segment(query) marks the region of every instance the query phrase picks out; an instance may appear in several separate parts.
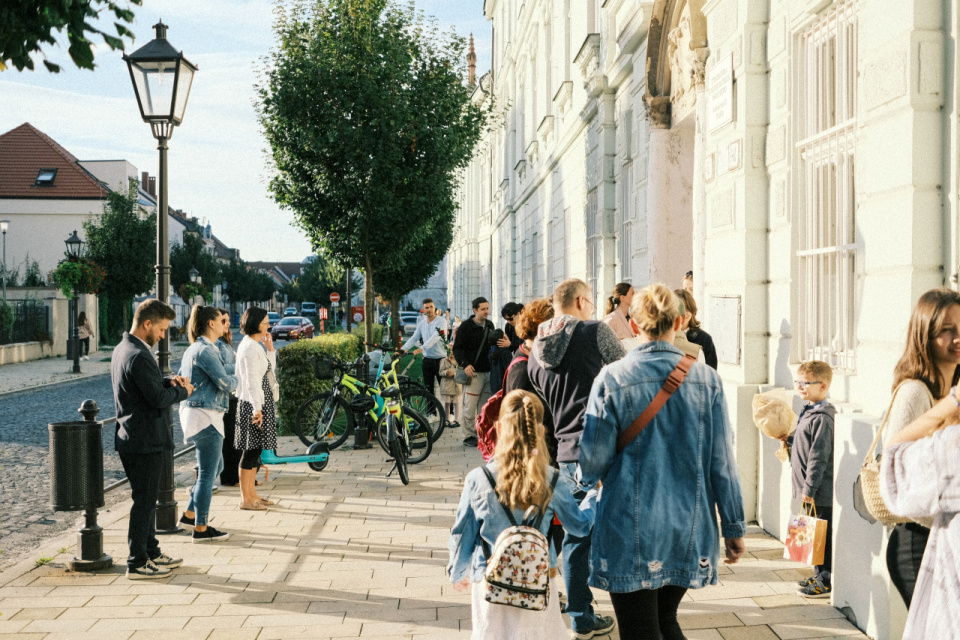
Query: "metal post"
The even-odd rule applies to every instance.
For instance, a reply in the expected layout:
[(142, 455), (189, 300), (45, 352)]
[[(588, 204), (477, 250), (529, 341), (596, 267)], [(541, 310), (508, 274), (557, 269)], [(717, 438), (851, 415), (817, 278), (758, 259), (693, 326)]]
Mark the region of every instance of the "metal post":
[[(68, 564), (69, 568), (74, 571), (94, 571), (106, 569), (113, 566), (113, 558), (103, 553), (103, 531), (97, 522), (98, 511), (96, 505), (91, 501), (85, 508), (85, 526), (78, 531), (78, 542), (79, 558), (75, 556)], [(91, 400), (85, 400), (77, 411), (83, 415), (83, 421), (92, 422), (96, 420), (99, 409), (95, 401)]]
[[(167, 141), (169, 136), (157, 135), (159, 155), (159, 191), (157, 217), (157, 254), (156, 277), (157, 299), (165, 303), (169, 303), (169, 294), (170, 272), (168, 238), (168, 198)], [(177, 503), (174, 496), (175, 491), (173, 451), (164, 451), (162, 455), (163, 461), (155, 520), (157, 534), (170, 534), (180, 532), (177, 514)], [(165, 333), (159, 342), (158, 363), (162, 375), (166, 377), (172, 374), (170, 363), (170, 344), (169, 335)], [(162, 410), (163, 426), (170, 434), (171, 442), (173, 430), (172, 406)]]
[(5, 251), (6, 245), (6, 230), (4, 229), (2, 233), (3, 246), (2, 250), (3, 274), (3, 301), (6, 302), (7, 298), (6, 286), (7, 278), (7, 272)]
[(346, 293), (345, 298), (346, 302), (345, 306), (346, 330), (349, 334), (351, 330), (351, 318), (352, 294), (351, 290), (352, 268), (348, 266), (346, 270)]
[(76, 288), (74, 288), (73, 305), (73, 330), (72, 334), (73, 348), (73, 373), (81, 373), (80, 364), (80, 354), (79, 356), (80, 345), (78, 321), (79, 294)]

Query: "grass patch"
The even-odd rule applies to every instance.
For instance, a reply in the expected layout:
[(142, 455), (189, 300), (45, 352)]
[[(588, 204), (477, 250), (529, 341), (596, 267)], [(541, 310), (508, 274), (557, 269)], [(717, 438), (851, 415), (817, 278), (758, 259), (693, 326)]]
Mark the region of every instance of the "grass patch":
[(50, 563), (53, 559), (52, 557), (42, 556), (35, 562), (35, 567), (40, 567)]
[(65, 553), (67, 552), (69, 548), (68, 546), (65, 546), (60, 548), (58, 553)]

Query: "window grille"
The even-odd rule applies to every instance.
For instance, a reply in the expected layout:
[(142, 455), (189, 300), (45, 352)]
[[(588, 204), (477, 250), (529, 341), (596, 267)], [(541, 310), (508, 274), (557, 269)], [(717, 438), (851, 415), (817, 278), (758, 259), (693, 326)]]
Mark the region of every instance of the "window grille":
[(798, 84), (797, 132), (800, 178), (797, 193), (800, 213), (798, 226), (799, 296), (799, 355), (803, 360), (820, 359), (839, 369), (855, 370), (855, 288), (857, 247), (855, 229), (856, 196), (854, 178), (856, 138), (857, 85), (857, 2), (850, 0), (833, 7), (799, 37), (796, 73)]
[(597, 217), (598, 213), (598, 193), (596, 187), (587, 193), (586, 212), (585, 210), (587, 238), (587, 276), (586, 280), (594, 292), (598, 291), (596, 287), (600, 268), (601, 239), (598, 235)]
[(629, 161), (623, 165), (621, 172), (621, 208), (622, 226), (619, 240), (621, 271), (621, 281), (632, 282), (634, 245), (633, 243), (635, 207), (633, 205), (634, 192), (633, 179), (633, 162)]

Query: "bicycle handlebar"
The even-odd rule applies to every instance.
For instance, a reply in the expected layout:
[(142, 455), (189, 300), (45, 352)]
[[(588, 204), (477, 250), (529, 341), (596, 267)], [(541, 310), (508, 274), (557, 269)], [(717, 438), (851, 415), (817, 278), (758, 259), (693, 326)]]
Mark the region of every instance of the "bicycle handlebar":
[(379, 350), (383, 352), (406, 353), (404, 350), (391, 347), (387, 345), (363, 342), (364, 345), (372, 347)]

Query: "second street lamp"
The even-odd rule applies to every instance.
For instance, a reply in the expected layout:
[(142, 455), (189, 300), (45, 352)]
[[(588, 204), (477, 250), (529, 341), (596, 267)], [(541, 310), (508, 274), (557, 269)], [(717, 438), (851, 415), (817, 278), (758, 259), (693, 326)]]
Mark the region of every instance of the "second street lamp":
[[(143, 120), (151, 125), (153, 135), (158, 142), (159, 158), (159, 188), (157, 214), (157, 248), (156, 287), (158, 300), (169, 304), (170, 267), (169, 262), (168, 227), (167, 143), (176, 127), (182, 122), (194, 75), (198, 67), (190, 62), (166, 40), (167, 25), (160, 22), (154, 25), (156, 35), (154, 39), (130, 55), (124, 55)], [(177, 521), (177, 504), (174, 498), (173, 452), (164, 452), (163, 469), (156, 515), (156, 533), (174, 533), (180, 531)], [(158, 362), (163, 376), (171, 375), (169, 335), (164, 335), (159, 344)], [(172, 435), (172, 407), (164, 411), (166, 427)]]
[(0, 231), (2, 231), (2, 257), (3, 279), (2, 277), (3, 284), (2, 289), (3, 301), (6, 302), (7, 298), (6, 288), (7, 278), (7, 273), (5, 249), (6, 245), (6, 234), (8, 229), (9, 221), (7, 220), (0, 220)]
[[(76, 285), (74, 285), (74, 293), (72, 301), (73, 310), (72, 317), (71, 348), (74, 362), (73, 367), (73, 373), (81, 373), (79, 356), (80, 344), (78, 320), (78, 313), (79, 299)], [(66, 251), (68, 258), (75, 261), (79, 260), (82, 256), (83, 241), (78, 236), (75, 229), (72, 236), (65, 241), (66, 247)]]

